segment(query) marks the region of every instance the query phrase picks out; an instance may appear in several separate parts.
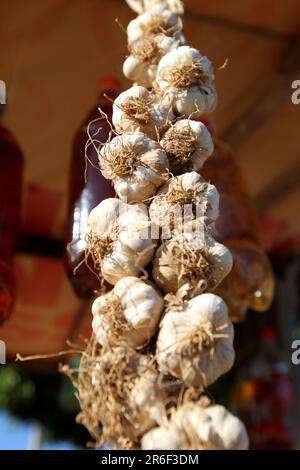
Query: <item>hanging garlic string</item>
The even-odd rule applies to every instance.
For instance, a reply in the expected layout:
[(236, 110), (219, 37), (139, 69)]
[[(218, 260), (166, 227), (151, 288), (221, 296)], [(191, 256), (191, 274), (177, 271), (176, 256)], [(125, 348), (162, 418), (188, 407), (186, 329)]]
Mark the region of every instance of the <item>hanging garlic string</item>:
[[(114, 286), (112, 291), (97, 298), (93, 305), (93, 336), (86, 352), (83, 356), (76, 380), (82, 410), (78, 419), (91, 431), (98, 444), (114, 444), (115, 448), (174, 449), (240, 449), (248, 447), (248, 439), (242, 423), (223, 408), (201, 398), (206, 388), (232, 367), (234, 359), (233, 338), (234, 333), (226, 303), (212, 292), (232, 268), (232, 257), (227, 248), (212, 239), (210, 225), (218, 218), (219, 196), (217, 190), (197, 173), (214, 150), (212, 139), (205, 125), (192, 119), (214, 110), (217, 100), (212, 63), (197, 50), (186, 45), (182, 29), (183, 2), (179, 0), (126, 0), (129, 6), (140, 15), (127, 27), (129, 55), (123, 65), (124, 75), (135, 83), (113, 102), (113, 122), (117, 135), (106, 143), (98, 153), (101, 172), (115, 187), (117, 198), (104, 201), (91, 212), (88, 223), (87, 248), (99, 273)], [(183, 225), (183, 233), (176, 233), (177, 220), (172, 211), (172, 205), (184, 210), (191, 205), (189, 223)], [(147, 266), (152, 262), (152, 277)], [(165, 240), (164, 232), (169, 234)]]

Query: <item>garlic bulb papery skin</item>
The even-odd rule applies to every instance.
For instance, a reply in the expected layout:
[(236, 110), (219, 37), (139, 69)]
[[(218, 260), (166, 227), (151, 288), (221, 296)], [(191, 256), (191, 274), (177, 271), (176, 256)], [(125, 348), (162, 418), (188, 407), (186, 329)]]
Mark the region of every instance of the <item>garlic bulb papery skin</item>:
[(87, 249), (92, 256), (96, 268), (107, 282), (114, 285), (123, 277), (132, 276), (139, 276), (147, 264), (151, 261), (154, 252), (155, 244), (149, 236), (150, 230), (150, 222), (147, 209), (143, 204), (130, 205), (114, 198), (109, 198), (104, 200), (92, 210), (88, 218), (88, 223), (86, 239)]
[(220, 405), (214, 405), (204, 408), (197, 403), (189, 403), (179, 407), (174, 413), (167, 425), (152, 429), (145, 434), (142, 439), (142, 449), (145, 450), (218, 450), (247, 450), (249, 447), (249, 439), (244, 424), (224, 407)]
[(159, 189), (149, 207), (149, 213), (151, 221), (161, 228), (162, 234), (162, 238), (167, 238), (167, 234), (174, 235), (174, 232), (180, 233), (184, 232), (192, 220), (199, 219), (208, 224), (212, 223), (218, 218), (219, 212), (219, 194), (215, 186), (208, 183), (197, 172), (191, 172), (171, 178)]
[(178, 116), (186, 116), (195, 118), (199, 117), (204, 114), (211, 114), (215, 110), (217, 103), (217, 93), (215, 87), (212, 85), (204, 85), (200, 87), (195, 86), (185, 90), (180, 91), (176, 90), (171, 90), (167, 92), (171, 98), (173, 110)]
[(128, 24), (127, 31), (128, 43), (130, 44), (146, 35), (153, 35), (162, 33), (166, 35), (180, 40), (182, 44), (186, 41), (182, 33), (182, 21), (180, 17), (165, 6), (160, 4), (154, 6), (133, 20)]
[(183, 449), (184, 443), (184, 436), (173, 426), (164, 427), (166, 426), (163, 426), (152, 429), (145, 434), (142, 439), (141, 446), (142, 450), (179, 450)]
[(228, 317), (227, 306), (221, 298), (211, 293), (207, 293), (195, 297), (184, 303), (181, 309), (170, 309), (162, 320), (157, 342), (156, 358), (160, 371), (164, 374), (169, 374), (181, 380), (188, 386), (204, 388), (215, 382), (221, 376), (230, 370), (234, 362), (235, 355), (233, 347), (234, 329)]
[(119, 345), (122, 341), (131, 347), (136, 348), (140, 348), (147, 344), (151, 338), (156, 333), (158, 323), (163, 309), (164, 303), (163, 299), (154, 288), (140, 279), (135, 277), (126, 277), (118, 281), (113, 290), (97, 298), (92, 305), (93, 320), (92, 327), (97, 340), (100, 344)]
[(183, 15), (184, 11), (184, 5), (182, 0), (126, 0), (129, 7), (134, 11), (140, 15), (141, 14), (150, 9), (154, 6), (160, 5), (169, 8), (173, 12), (179, 15)]
[(231, 450), (247, 450), (249, 447), (249, 438), (245, 427), (241, 420), (232, 414), (224, 407), (220, 405), (213, 405), (201, 411), (207, 419), (205, 424), (207, 425), (199, 426), (199, 420), (197, 423), (196, 414), (191, 413), (191, 419), (193, 419), (195, 424), (195, 429), (198, 429), (198, 434), (202, 440), (206, 439), (211, 442), (212, 446), (218, 449)]
[(181, 46), (167, 53), (160, 61), (158, 65), (157, 72), (156, 84), (161, 93), (168, 97), (175, 113), (180, 116), (184, 116), (196, 118), (205, 113), (211, 113), (215, 108), (217, 101), (217, 94), (214, 85), (214, 71), (211, 63), (209, 59), (201, 54), (198, 50), (188, 46)]
[(168, 156), (170, 164), (170, 171), (174, 174), (182, 173), (182, 170), (190, 171), (191, 170), (199, 171), (205, 162), (212, 154), (214, 150), (214, 146), (212, 138), (206, 126), (202, 123), (197, 121), (187, 119), (183, 119), (178, 121), (165, 132), (160, 141), (161, 146), (166, 152)]
[(120, 199), (127, 202), (145, 201), (154, 195), (158, 187), (164, 183), (168, 178), (169, 174), (168, 172), (169, 162), (166, 154), (159, 144), (142, 133), (127, 133), (115, 137), (101, 148), (99, 156), (100, 168), (102, 173), (105, 178), (112, 180), (115, 190)]
[(187, 284), (189, 291), (193, 295), (206, 291), (213, 290), (225, 277), (230, 271), (232, 267), (232, 256), (229, 250), (223, 245), (215, 241), (210, 235), (205, 232), (205, 227), (201, 228), (201, 224), (196, 224), (197, 231), (186, 232), (174, 236), (160, 245), (155, 254), (153, 261), (153, 277), (157, 285), (166, 293), (176, 293), (178, 289)]
[(172, 416), (170, 424), (170, 428), (175, 427), (183, 433), (186, 437), (186, 441), (184, 445), (185, 449), (191, 448), (202, 450), (247, 450), (249, 446), (249, 441), (246, 429), (242, 422), (224, 407), (220, 405), (211, 405), (205, 408), (198, 403), (188, 403), (178, 408), (178, 409)]
[(118, 133), (124, 133), (133, 132), (131, 133), (142, 132), (152, 139), (157, 140), (161, 133), (170, 125), (169, 123), (174, 119), (174, 115), (168, 103), (161, 101), (155, 101), (155, 96), (142, 86), (133, 86), (119, 95), (114, 102), (113, 109), (112, 121), (115, 128)]
[(123, 63), (123, 72), (126, 78), (134, 82), (147, 88), (151, 88), (153, 83), (156, 78), (158, 64), (161, 58), (172, 50), (178, 48), (179, 44), (179, 40), (165, 35), (161, 33), (162, 34), (144, 36), (129, 45), (130, 54)]

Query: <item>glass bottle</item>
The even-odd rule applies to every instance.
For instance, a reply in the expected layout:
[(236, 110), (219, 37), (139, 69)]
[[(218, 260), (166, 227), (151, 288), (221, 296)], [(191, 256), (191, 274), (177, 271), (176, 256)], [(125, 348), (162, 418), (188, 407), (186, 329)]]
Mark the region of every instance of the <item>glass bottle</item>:
[(22, 184), (24, 160), (22, 152), (13, 134), (1, 123), (5, 108), (1, 103), (0, 108), (0, 324), (7, 320), (12, 310), (15, 296), (15, 282), (13, 272), (13, 259), (15, 252), (20, 229), (21, 211)]
[(216, 186), (220, 195), (220, 214), (213, 228), (213, 235), (215, 239), (227, 246), (231, 250), (233, 257), (233, 268), (231, 272), (224, 280), (216, 291), (226, 302), (229, 308), (230, 318), (236, 322), (242, 321), (245, 317), (248, 308), (258, 311), (266, 311), (270, 306), (274, 293), (274, 275), (268, 258), (258, 241), (257, 217), (255, 209), (247, 192), (245, 182), (240, 168), (230, 147), (218, 139), (214, 138), (215, 150), (213, 154), (208, 160), (201, 171), (202, 176)]
[(112, 102), (122, 90), (121, 82), (111, 77), (106, 77), (97, 82), (98, 97), (97, 102), (89, 112), (77, 131), (73, 140), (69, 185), (69, 198), (68, 221), (66, 239), (66, 247), (65, 264), (67, 273), (76, 294), (80, 298), (91, 298), (100, 286), (99, 279), (93, 271), (93, 264), (90, 259), (85, 260), (85, 251), (86, 245), (84, 239), (88, 216), (91, 210), (104, 199), (115, 196), (111, 182), (103, 177), (99, 168), (97, 149), (88, 141), (88, 133), (97, 143), (98, 148), (110, 138), (111, 126), (100, 113), (99, 107), (111, 123), (112, 111)]

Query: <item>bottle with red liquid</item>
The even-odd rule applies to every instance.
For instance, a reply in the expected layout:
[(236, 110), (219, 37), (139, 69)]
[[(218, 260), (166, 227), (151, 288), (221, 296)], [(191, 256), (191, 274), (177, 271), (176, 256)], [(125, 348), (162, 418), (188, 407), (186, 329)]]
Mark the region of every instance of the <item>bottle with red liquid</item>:
[(118, 80), (112, 77), (105, 77), (98, 82), (98, 100), (86, 117), (75, 134), (72, 149), (69, 186), (69, 200), (68, 221), (66, 237), (66, 249), (65, 262), (67, 273), (76, 295), (80, 298), (91, 298), (99, 288), (99, 280), (92, 270), (93, 264), (90, 259), (85, 261), (85, 234), (89, 212), (104, 199), (115, 196), (111, 182), (103, 177), (100, 171), (99, 166), (97, 149), (90, 143), (86, 149), (89, 134), (97, 143), (98, 148), (108, 140), (111, 130), (110, 124), (100, 115), (99, 107), (106, 115), (111, 123), (112, 111), (112, 101), (122, 92), (122, 85)]
[(15, 252), (20, 228), (21, 216), (22, 183), (24, 160), (23, 155), (15, 138), (11, 132), (6, 128), (1, 123), (5, 108), (1, 103), (0, 108), (0, 324), (7, 320), (12, 310), (15, 296), (15, 282), (13, 272), (13, 259)]

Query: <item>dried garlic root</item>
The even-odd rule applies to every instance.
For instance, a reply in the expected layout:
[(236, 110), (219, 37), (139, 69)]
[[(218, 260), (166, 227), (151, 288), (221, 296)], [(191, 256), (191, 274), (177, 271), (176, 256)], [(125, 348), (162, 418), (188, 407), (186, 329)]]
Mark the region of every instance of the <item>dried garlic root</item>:
[(190, 172), (172, 178), (159, 189), (149, 207), (150, 220), (162, 229), (162, 238), (167, 238), (175, 233), (180, 233), (185, 232), (188, 224), (195, 219), (201, 220), (206, 224), (210, 224), (216, 220), (219, 214), (219, 195), (217, 189), (212, 185), (208, 183), (196, 172)]
[(164, 183), (168, 178), (168, 172), (169, 162), (166, 154), (159, 144), (142, 133), (125, 133), (112, 139), (101, 148), (99, 156), (100, 168), (102, 173), (105, 178), (112, 180), (116, 192), (120, 199), (127, 202), (143, 202), (154, 195), (158, 187)]
[(161, 146), (167, 153), (170, 163), (170, 169), (173, 174), (180, 174), (184, 172), (193, 170), (197, 171), (201, 169), (204, 163), (213, 152), (214, 146), (210, 133), (203, 123), (188, 119), (183, 119), (178, 121), (165, 132), (160, 141)]
[(170, 107), (167, 103), (157, 101), (155, 95), (142, 86), (133, 86), (118, 96), (114, 102), (113, 109), (112, 121), (115, 128), (118, 133), (133, 133), (142, 132), (152, 139), (157, 140), (163, 131), (168, 127), (174, 116)]
[[(109, 443), (112, 447), (123, 448), (124, 439), (134, 447), (139, 446), (139, 436), (155, 426), (164, 422), (164, 408), (163, 404), (165, 399), (164, 390), (160, 385), (160, 376), (154, 367), (153, 362), (149, 356), (142, 355), (130, 348), (120, 347), (110, 349), (88, 350), (83, 354), (80, 365), (78, 380), (76, 384), (82, 409), (78, 421), (85, 425), (96, 438), (98, 446)], [(160, 419), (156, 420), (159, 415)]]
[(175, 13), (163, 5), (157, 4), (133, 20), (128, 25), (127, 30), (128, 44), (130, 45), (145, 36), (156, 35), (162, 33), (166, 35), (180, 40), (181, 44), (185, 43), (185, 39), (182, 33), (182, 27), (183, 27), (181, 18)]
[(202, 292), (215, 289), (230, 271), (232, 267), (232, 257), (230, 251), (223, 245), (217, 242), (210, 236), (198, 230), (194, 232), (186, 232), (175, 236), (161, 244), (157, 250), (153, 262), (153, 277), (157, 285), (166, 293), (176, 293), (182, 286), (187, 285), (191, 295), (196, 295)]

